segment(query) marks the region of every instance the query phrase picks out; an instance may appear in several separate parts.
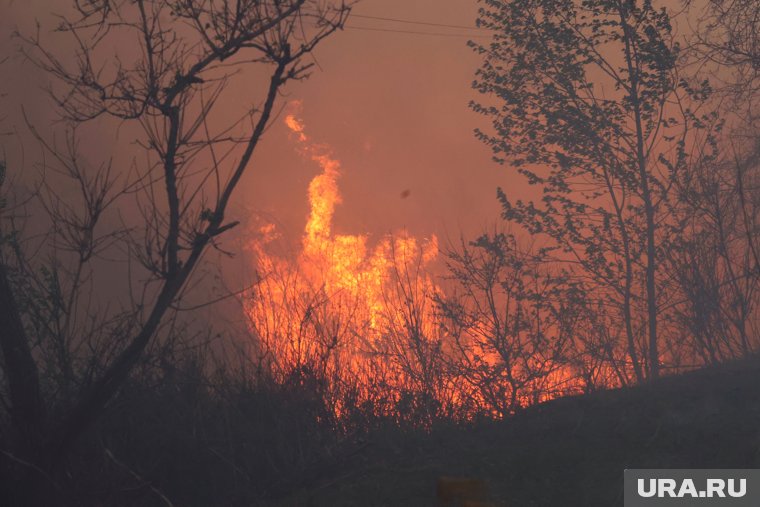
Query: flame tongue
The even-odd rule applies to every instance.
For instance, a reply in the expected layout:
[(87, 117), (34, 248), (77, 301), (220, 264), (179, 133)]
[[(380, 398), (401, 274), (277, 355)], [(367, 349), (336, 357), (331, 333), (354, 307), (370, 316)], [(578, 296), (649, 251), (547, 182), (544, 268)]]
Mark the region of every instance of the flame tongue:
[[(325, 399), (334, 403), (336, 417), (345, 413), (344, 401), (350, 399), (357, 406), (367, 401), (376, 415), (396, 417), (404, 404), (433, 399), (444, 410), (469, 405), (473, 411), (482, 399), (478, 391), (452, 371), (438, 376), (429, 366), (457, 352), (446, 349), (442, 322), (433, 307), (432, 296), (441, 292), (426, 270), (438, 254), (437, 237), (422, 242), (404, 232), (382, 238), (371, 246), (368, 235), (336, 235), (332, 229), (336, 207), (341, 201), (338, 183), (341, 166), (328, 147), (316, 143), (306, 134), (303, 122), (293, 115), (287, 115), (285, 122), (295, 137), (302, 153), (322, 169), (308, 186), (309, 212), (302, 240), (302, 249), (293, 260), (271, 255), (265, 246), (277, 237), (276, 227), (270, 224), (261, 228), (262, 240), (253, 244), (259, 281), (252, 297), (246, 301), (246, 310), (256, 343), (258, 357), (280, 381), (308, 371), (327, 383)], [(500, 358), (492, 351), (482, 350), (475, 339), (467, 343), (485, 363), (499, 364)], [(472, 337), (489, 333), (485, 324), (471, 323)], [(565, 373), (559, 367), (554, 375), (560, 382)]]
[(291, 114), (286, 117), (285, 123), (296, 136), (302, 152), (322, 169), (321, 173), (313, 178), (309, 185), (308, 192), (310, 211), (305, 228), (300, 262), (302, 270), (315, 285), (324, 287), (329, 296), (336, 296), (335, 291), (348, 291), (349, 296), (370, 312), (375, 323), (382, 306), (382, 288), (392, 264), (390, 257), (395, 255), (400, 262), (412, 262), (415, 256), (421, 255), (423, 263), (428, 264), (435, 260), (437, 253), (437, 238), (428, 241), (422, 251), (418, 248), (416, 240), (402, 233), (395, 240), (394, 248), (390, 248), (390, 237), (380, 241), (369, 256), (367, 246), (367, 235), (334, 235), (332, 229), (335, 209), (342, 201), (338, 185), (341, 166), (339, 161), (333, 157), (328, 147), (315, 143), (305, 132), (304, 122)]
[[(291, 114), (285, 118), (285, 123), (294, 135), (303, 154), (321, 168), (321, 173), (313, 178), (307, 189), (310, 209), (302, 241), (302, 250), (293, 263), (266, 253), (265, 243), (275, 237), (275, 228), (270, 224), (261, 229), (264, 241), (253, 245), (257, 256), (257, 269), (262, 279), (256, 295), (247, 303), (247, 311), (253, 330), (283, 372), (312, 361), (322, 362), (327, 374), (369, 382), (365, 372), (375, 367), (367, 363), (376, 353), (372, 344), (380, 344), (388, 328), (401, 318), (395, 301), (403, 291), (391, 286), (411, 267), (415, 270), (412, 284), (423, 283), (428, 289), (435, 288), (434, 283), (420, 270), (435, 260), (438, 249), (436, 237), (424, 242), (421, 247), (416, 239), (403, 233), (383, 238), (370, 249), (367, 235), (337, 235), (332, 231), (336, 206), (342, 202), (338, 184), (341, 167), (339, 160), (334, 158), (329, 147), (313, 142), (300, 119)], [(433, 322), (432, 311), (423, 317)], [(398, 382), (404, 382), (399, 375), (395, 375)]]

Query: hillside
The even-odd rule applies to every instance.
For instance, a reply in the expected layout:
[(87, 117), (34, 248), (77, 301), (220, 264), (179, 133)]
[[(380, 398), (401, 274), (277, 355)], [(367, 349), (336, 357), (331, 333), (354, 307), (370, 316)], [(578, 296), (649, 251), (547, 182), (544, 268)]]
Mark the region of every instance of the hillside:
[(325, 473), (318, 486), (311, 486), (281, 501), (277, 506), (423, 506), (435, 504), (435, 481), (441, 475), (478, 477), (488, 481), (491, 499), (499, 506), (599, 506), (622, 505), (622, 476), (624, 468), (760, 468), (760, 360), (753, 359), (664, 378), (649, 385), (554, 400), (531, 408), (507, 421), (478, 423), (468, 428), (439, 428), (429, 435), (394, 435), (374, 436), (351, 458)]

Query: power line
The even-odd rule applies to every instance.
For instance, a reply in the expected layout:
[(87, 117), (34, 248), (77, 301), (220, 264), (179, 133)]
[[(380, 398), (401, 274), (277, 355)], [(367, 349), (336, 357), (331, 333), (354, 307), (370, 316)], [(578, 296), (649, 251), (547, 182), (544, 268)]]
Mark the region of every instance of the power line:
[(488, 29), (482, 27), (459, 25), (430, 22), (416, 21), (396, 18), (375, 16), (355, 14), (351, 14), (351, 17), (353, 17), (374, 20), (388, 21), (400, 23), (418, 25), (438, 27), (461, 29), (470, 30), (483, 31)]
[(452, 33), (434, 32), (424, 32), (408, 30), (389, 29), (360, 26), (352, 26), (346, 25), (345, 28), (348, 29), (368, 31), (396, 33), (418, 35), (430, 36), (453, 37), (466, 38), (470, 39), (475, 38), (491, 38), (490, 36), (482, 35), (473, 35)]

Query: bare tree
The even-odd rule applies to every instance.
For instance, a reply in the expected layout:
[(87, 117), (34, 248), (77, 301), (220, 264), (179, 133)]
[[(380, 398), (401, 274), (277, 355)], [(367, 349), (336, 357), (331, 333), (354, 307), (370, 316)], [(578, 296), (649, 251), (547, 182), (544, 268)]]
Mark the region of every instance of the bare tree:
[(506, 417), (527, 404), (556, 395), (564, 382), (568, 391), (574, 379), (569, 377), (565, 352), (575, 331), (575, 305), (571, 300), (562, 302), (560, 278), (543, 272), (541, 254), (520, 249), (513, 235), (498, 233), (491, 235), (484, 235), (470, 245), (463, 244), (457, 249), (449, 252), (447, 262), (455, 288), (452, 294), (439, 300), (454, 347), (452, 370), (473, 388), (481, 412)]
[(370, 349), (375, 358), (391, 371), (393, 393), (396, 397), (395, 412), (399, 419), (405, 422), (429, 427), (435, 420), (445, 415), (453, 415), (452, 399), (453, 379), (444, 364), (448, 338), (442, 331), (436, 315), (435, 299), (439, 291), (432, 278), (425, 268), (425, 252), (418, 248), (414, 239), (401, 236), (389, 240), (389, 277), (383, 288), (383, 307), (378, 339), (373, 342)]
[[(42, 185), (36, 197), (51, 219), (52, 259), (62, 259), (48, 271), (46, 296), (56, 294), (60, 299), (37, 320), (49, 329), (60, 355), (57, 363), (64, 377), (71, 377), (84, 358), (91, 358), (80, 374), (71, 403), (53, 415), (37, 364), (44, 354), (37, 351), (34, 326), (25, 325), (8, 278), (8, 269), (31, 272), (22, 249), (5, 248), (0, 266), (0, 296), (3, 306), (0, 340), (14, 428), (17, 434), (16, 461), (28, 464), (35, 483), (41, 480), (38, 473), (50, 474), (84, 431), (93, 423), (156, 338), (179, 297), (193, 286), (188, 283), (208, 248), (218, 246), (218, 238), (239, 223), (226, 218), (231, 199), (271, 119), (279, 93), (287, 82), (307, 78), (312, 63), (304, 60), (321, 41), (342, 27), (351, 7), (345, 3), (304, 0), (185, 0), (76, 2), (72, 2), (72, 16), (62, 16), (57, 30), (75, 44), (75, 54), (60, 54), (39, 34), (19, 35), (25, 55), (53, 79), (51, 95), (71, 133), (64, 148), (34, 132), (62, 181), (79, 190), (77, 200), (64, 193), (57, 183)], [(91, 170), (82, 164), (81, 145), (76, 141), (75, 126), (109, 117), (139, 127), (140, 158), (136, 157), (130, 173), (115, 170), (108, 163)], [(130, 301), (117, 311), (91, 306), (96, 295), (90, 281), (113, 249), (123, 253), (130, 285)], [(249, 67), (267, 75), (258, 104), (233, 122), (219, 127), (212, 117), (235, 77)], [(118, 217), (124, 201), (132, 198), (140, 219)]]
[(689, 45), (698, 64), (694, 67), (701, 72), (707, 72), (718, 89), (727, 97), (733, 113), (738, 115), (744, 125), (750, 125), (757, 129), (757, 100), (760, 87), (760, 6), (752, 0), (710, 0), (706, 2), (695, 2), (687, 0), (685, 2), (698, 21), (688, 35)]
[(758, 285), (760, 278), (758, 259), (758, 237), (757, 208), (760, 203), (757, 159), (754, 155), (742, 156), (737, 154), (731, 159), (714, 160), (698, 167), (692, 173), (692, 177), (681, 186), (682, 199), (687, 205), (688, 232), (667, 252), (669, 271), (675, 279), (679, 296), (674, 302), (675, 315), (692, 340), (691, 360), (700, 359), (708, 364), (753, 353), (757, 346), (757, 333)]

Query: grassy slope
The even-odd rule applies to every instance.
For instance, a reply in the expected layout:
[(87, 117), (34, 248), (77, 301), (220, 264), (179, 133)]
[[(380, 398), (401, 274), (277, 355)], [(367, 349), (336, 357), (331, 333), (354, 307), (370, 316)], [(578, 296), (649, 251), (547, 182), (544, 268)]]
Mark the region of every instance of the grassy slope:
[(624, 468), (760, 468), (760, 360), (754, 359), (666, 378), (650, 385), (555, 400), (532, 408), (505, 422), (486, 422), (467, 428), (438, 428), (432, 435), (375, 436), (362, 451), (333, 470), (326, 471), (320, 485), (297, 493), (282, 502), (278, 506), (394, 506), (435, 506), (435, 481), (441, 475), (473, 476), (487, 480), (493, 502), (506, 506), (622, 506), (622, 476)]

